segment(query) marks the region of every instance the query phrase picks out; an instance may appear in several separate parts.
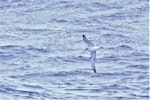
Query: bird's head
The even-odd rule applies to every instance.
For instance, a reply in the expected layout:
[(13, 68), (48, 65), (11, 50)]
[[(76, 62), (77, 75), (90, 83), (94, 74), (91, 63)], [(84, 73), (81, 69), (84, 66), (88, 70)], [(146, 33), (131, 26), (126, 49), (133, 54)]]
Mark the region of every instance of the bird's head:
[(85, 37), (84, 33), (82, 36), (83, 37)]

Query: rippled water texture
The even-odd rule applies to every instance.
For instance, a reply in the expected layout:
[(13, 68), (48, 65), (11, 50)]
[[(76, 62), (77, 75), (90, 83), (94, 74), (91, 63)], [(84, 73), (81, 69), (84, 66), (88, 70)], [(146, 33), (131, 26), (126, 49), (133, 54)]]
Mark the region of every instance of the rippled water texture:
[[(148, 28), (148, 0), (0, 0), (0, 100), (148, 100), (149, 98), (149, 81), (148, 74), (149, 68), (148, 63), (149, 59), (148, 48), (148, 39), (149, 35)], [(86, 52), (82, 53), (87, 46), (82, 39), (82, 34), (84, 34), (96, 45), (104, 47), (104, 48), (97, 51), (96, 65), (97, 73), (94, 73), (89, 61), (90, 53)]]

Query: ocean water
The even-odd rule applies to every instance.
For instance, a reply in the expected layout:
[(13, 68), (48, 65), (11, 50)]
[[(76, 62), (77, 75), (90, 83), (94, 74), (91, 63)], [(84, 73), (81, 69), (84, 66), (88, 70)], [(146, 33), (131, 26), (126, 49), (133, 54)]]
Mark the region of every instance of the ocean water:
[[(149, 0), (0, 0), (0, 100), (149, 100), (149, 53), (148, 48), (149, 42), (148, 22), (149, 24), (148, 13), (148, 4)], [(86, 52), (82, 53), (87, 46), (83, 41), (81, 36), (84, 34), (96, 45), (103, 47), (104, 48), (97, 51), (96, 64), (97, 73), (94, 73), (90, 64), (90, 53)]]

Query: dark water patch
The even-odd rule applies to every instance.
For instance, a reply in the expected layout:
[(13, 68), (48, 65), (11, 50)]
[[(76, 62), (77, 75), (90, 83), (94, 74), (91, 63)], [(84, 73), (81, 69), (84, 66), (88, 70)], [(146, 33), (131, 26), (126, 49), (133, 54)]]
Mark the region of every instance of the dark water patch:
[[(107, 32), (118, 33), (123, 33), (130, 32), (128, 30), (124, 30), (120, 29), (121, 25), (120, 27), (118, 26), (114, 26), (116, 25), (110, 27), (110, 24), (108, 22), (107, 26), (104, 26), (100, 28), (97, 28), (97, 30), (102, 30)], [(103, 19), (103, 18), (104, 17), (100, 18)], [(117, 28), (115, 27), (119, 27)], [(109, 27), (108, 28), (108, 26), (109, 26)], [(130, 26), (130, 28), (131, 28), (131, 27)], [(113, 40), (113, 39), (112, 38), (112, 40)]]
[(126, 66), (131, 64), (131, 62), (129, 62), (125, 60), (126, 61), (123, 60), (116, 62), (121, 65), (126, 65)]
[[(148, 81), (149, 80), (148, 75), (149, 74), (145, 75), (139, 75), (137, 78), (138, 81), (146, 81), (147, 80)], [(147, 81), (147, 83), (148, 83), (148, 82)]]
[(9, 89), (7, 90), (11, 89), (15, 89), (16, 87), (17, 86), (7, 85), (0, 85), (0, 91), (1, 93), (5, 93), (9, 94), (9, 91), (6, 90)]
[(1, 59), (0, 63), (2, 61), (6, 61), (14, 59), (17, 57), (16, 55), (4, 52), (0, 52), (0, 61)]
[(120, 38), (131, 39), (129, 37), (119, 34), (114, 34), (106, 33), (108, 34), (103, 34), (104, 39), (105, 38), (109, 38), (107, 37), (111, 38), (109, 37), (115, 37)]
[(72, 32), (75, 33), (97, 33), (97, 31), (92, 29), (89, 29), (91, 30), (84, 28), (86, 29), (73, 29)]
[(81, 2), (77, 2), (71, 3), (73, 2), (67, 2), (69, 3), (64, 3), (60, 5), (59, 3), (59, 8), (62, 9), (79, 9), (82, 8), (80, 7), (85, 8), (85, 4)]
[(58, 77), (67, 77), (68, 75), (68, 73), (66, 72), (61, 72), (57, 73), (51, 74), (51, 76)]
[[(147, 6), (145, 7), (141, 6), (140, 10), (138, 7), (131, 8), (126, 10), (122, 12), (119, 12), (108, 15), (106, 15), (102, 16), (106, 19), (117, 20), (123, 20), (129, 18), (135, 19), (136, 17), (136, 19), (143, 16), (141, 13), (145, 13), (146, 12), (142, 10), (147, 10), (144, 8), (147, 8)], [(131, 16), (131, 14), (132, 14), (132, 15)]]
[(74, 76), (85, 75), (89, 75), (89, 73), (88, 72), (84, 72), (84, 73), (80, 71), (72, 71), (68, 72), (64, 71), (59, 71), (61, 72), (51, 72), (37, 73), (30, 74), (20, 75), (13, 76), (13, 75), (8, 77), (11, 77), (9, 78), (17, 79), (21, 79), (25, 80), (28, 79), (26, 80), (31, 79), (37, 79), (41, 78), (44, 79), (48, 77), (55, 78), (66, 78), (70, 76)]
[[(125, 84), (130, 87), (131, 89), (135, 91), (137, 90), (140, 90), (139, 92), (143, 93), (144, 94), (148, 92), (148, 88), (147, 88), (149, 84), (149, 82), (148, 81), (149, 79), (147, 78), (147, 75), (145, 79), (138, 79), (138, 77), (135, 75), (131, 77), (129, 77), (127, 76), (126, 78), (122, 78), (122, 79), (120, 79), (120, 81), (118, 81), (118, 84)], [(128, 77), (128, 78), (127, 77)], [(127, 84), (128, 84), (128, 85)], [(136, 86), (135, 86), (136, 85)]]
[(110, 87), (118, 90), (129, 90), (130, 88), (126, 86), (122, 86), (117, 84), (112, 84), (114, 85), (110, 85)]
[(12, 8), (10, 9), (16, 8), (23, 7), (27, 6), (26, 2), (21, 1), (17, 0), (13, 0), (9, 1), (11, 0), (8, 1), (6, 0), (6, 2), (1, 4), (0, 7), (3, 9), (7, 9)]
[(41, 98), (41, 99), (44, 98), (42, 99), (46, 98), (50, 98), (53, 96), (46, 93), (40, 92), (24, 91), (20, 90), (22, 91), (18, 91), (18, 93), (14, 92), (16, 93), (12, 95), (19, 97), (20, 97), (20, 96), (27, 99), (34, 99), (35, 100)]
[(119, 20), (123, 20), (125, 17), (123, 13), (119, 12), (117, 13), (116, 13), (109, 15), (103, 15), (103, 18), (108, 19), (115, 20), (115, 19)]
[(5, 92), (9, 94), (10, 94), (16, 91), (15, 88), (12, 88), (8, 86), (4, 85), (0, 85), (1, 91), (2, 89), (4, 93)]
[[(146, 88), (141, 87), (143, 95), (144, 94), (145, 94), (149, 93), (149, 89), (150, 89), (148, 84)], [(149, 82), (148, 83), (149, 85)]]
[(5, 4), (1, 5), (0, 4), (0, 9), (2, 9), (3, 10), (11, 7), (11, 6), (7, 4), (3, 5)]
[(103, 34), (102, 36), (103, 38), (108, 40), (112, 41), (116, 40), (114, 41), (120, 41), (122, 43), (134, 43), (134, 42), (130, 37), (120, 34), (114, 34), (106, 33), (108, 34)]
[(61, 77), (66, 76), (64, 77), (69, 76), (71, 75), (72, 76), (87, 75), (90, 74), (88, 72), (84, 72), (76, 70), (74, 70), (69, 72), (62, 71), (55, 74), (52, 74), (52, 75), (57, 77), (57, 76)]
[(118, 96), (116, 97), (112, 97), (111, 100), (137, 100), (137, 98), (131, 97)]
[(15, 89), (2, 85), (0, 87), (4, 93), (13, 94), (15, 96), (19, 96), (20, 98), (20, 96), (32, 98), (36, 97), (34, 98), (41, 97), (50, 97), (52, 96), (48, 94), (43, 92), (35, 92), (33, 91), (34, 89), (31, 91), (21, 90)]
[(130, 51), (134, 49), (130, 46), (123, 44), (118, 46), (114, 48), (112, 48), (118, 51), (119, 51), (122, 50), (120, 51), (130, 50)]
[(32, 57), (31, 56), (28, 52), (27, 52), (25, 47), (18, 45), (8, 45), (4, 46), (1, 46), (0, 48), (2, 52), (0, 52), (1, 58), (5, 60), (6, 62), (6, 59), (10, 59), (17, 58), (21, 57), (22, 59), (19, 60), (25, 59), (24, 58)]
[(125, 72), (115, 72), (113, 73), (99, 73), (95, 75), (92, 75), (92, 77), (110, 77), (119, 76), (117, 77), (121, 76), (125, 76), (128, 75), (128, 76), (132, 74), (128, 72), (129, 73)]
[(79, 56), (75, 58), (77, 61), (89, 61), (89, 57), (88, 57)]
[(150, 55), (148, 53), (140, 52), (133, 52), (132, 55), (135, 56), (139, 56), (148, 57)]
[(67, 82), (65, 83), (64, 84), (68, 86), (72, 86), (74, 84)]
[(95, 8), (95, 7), (100, 9), (103, 10), (107, 10), (108, 6), (108, 5), (98, 2), (93, 2), (95, 3), (91, 3), (90, 5)]
[(51, 22), (64, 23), (70, 22), (66, 19), (59, 19), (53, 18), (52, 20), (51, 18)]
[(10, 78), (19, 79), (24, 79), (35, 78), (39, 78), (44, 77), (50, 75), (47, 73), (34, 73), (30, 74), (20, 75), (13, 76), (9, 76)]
[(147, 91), (147, 95), (143, 95), (133, 94), (134, 93), (130, 94), (130, 95), (134, 97), (136, 97), (140, 99), (144, 99), (148, 100), (149, 99), (149, 95)]
[[(121, 63), (119, 64), (123, 63), (128, 64), (132, 64), (133, 61), (134, 62), (135, 61), (136, 62), (137, 61), (142, 63), (140, 64), (145, 64), (143, 63), (147, 64), (148, 66), (148, 60), (149, 60), (148, 56), (144, 57), (146, 56), (140, 56), (136, 55), (138, 56), (132, 55), (132, 52), (130, 52), (128, 53), (123, 55), (119, 55), (117, 56), (116, 54), (116, 56), (118, 59), (118, 63)], [(132, 50), (127, 50), (125, 51), (124, 52), (130, 51), (134, 51)], [(123, 52), (123, 51), (122, 50), (122, 52)], [(102, 59), (103, 61), (103, 58)], [(146, 62), (147, 63), (145, 63), (145, 62)], [(131, 62), (131, 61), (132, 61), (132, 62)]]
[(0, 46), (0, 49), (3, 50), (11, 52), (15, 51), (18, 52), (16, 51), (20, 52), (18, 51), (24, 51), (25, 48), (23, 46), (17, 45), (7, 45), (3, 46)]
[(66, 89), (64, 90), (71, 91), (81, 91), (86, 92), (84, 91), (89, 92), (100, 92), (100, 89), (96, 89), (84, 88), (74, 88), (70, 89)]
[[(79, 95), (80, 94), (76, 95), (76, 97), (74, 97), (74, 100), (80, 100), (78, 99), (86, 100), (90, 100), (90, 98), (91, 96), (86, 95), (88, 96), (81, 95), (83, 94)], [(97, 97), (96, 96), (92, 98), (93, 99)], [(95, 100), (96, 100), (97, 99), (95, 99)]]
[[(45, 2), (40, 1), (42, 0), (38, 0), (35, 2), (36, 1), (26, 0), (20, 0), (22, 1), (18, 0), (10, 0), (5, 2), (8, 2), (6, 3), (1, 3), (4, 5), (1, 5), (2, 7), (7, 8), (7, 6), (11, 7), (11, 9), (15, 8), (26, 7), (26, 9), (30, 7), (31, 6), (33, 6), (44, 3)], [(15, 11), (15, 10), (14, 9), (14, 11)], [(19, 9), (19, 11), (20, 11), (20, 10)]]
[(12, 61), (12, 62), (11, 66), (12, 65), (17, 61), (13, 61), (17, 59), (18, 61), (22, 61), (25, 60), (23, 61), (29, 60), (25, 58), (29, 58), (32, 56), (30, 54), (25, 51), (23, 51), (15, 49), (15, 51), (13, 51), (14, 49), (11, 51), (12, 50), (8, 50), (7, 53), (5, 49), (5, 52), (0, 52), (0, 57), (1, 61), (5, 62)]
[(147, 65), (130, 65), (125, 68), (129, 68), (130, 70), (130, 68), (143, 70), (148, 70), (149, 68), (149, 66)]
[(121, 60), (121, 58), (115, 55), (112, 55), (108, 56), (104, 56), (103, 58), (95, 60), (100, 63), (101, 62), (106, 62), (107, 61), (108, 62), (113, 61), (117, 61)]
[(2, 93), (7, 94), (7, 91), (0, 89), (0, 94), (4, 94)]
[[(7, 25), (7, 23), (3, 21), (0, 21), (0, 25)], [(1, 39), (1, 35), (0, 37)]]
[[(148, 12), (148, 4), (145, 4), (145, 5), (138, 7), (140, 6), (133, 8), (129, 9), (127, 12), (126, 11), (124, 15), (129, 17), (132, 18), (136, 18), (136, 19), (144, 16), (143, 15), (143, 14), (148, 16), (149, 15), (145, 12)], [(132, 12), (132, 17), (131, 15)]]
[(29, 88), (38, 89), (42, 89), (44, 88), (38, 85), (31, 85), (23, 84), (24, 87)]
[(20, 78), (26, 79), (27, 77), (27, 79), (31, 78), (35, 76), (38, 77), (36, 75), (38, 74), (25, 74), (27, 75), (18, 76), (20, 75), (13, 76), (9, 76), (9, 78), (18, 79), (22, 79)]
[(133, 76), (143, 74), (144, 74), (148, 73), (140, 70), (134, 71), (136, 70), (129, 70), (131, 71), (127, 71), (125, 72), (129, 74), (127, 75), (132, 75)]
[(108, 5), (104, 3), (98, 2), (93, 2), (95, 3), (91, 3), (90, 5), (93, 9), (96, 8), (98, 8), (95, 10), (101, 10), (105, 11), (109, 9), (119, 9), (124, 8), (122, 6), (115, 3), (111, 3)]
[[(78, 19), (74, 19), (74, 20), (70, 22), (73, 23), (75, 25), (86, 25), (90, 24), (89, 20), (82, 18), (76, 18)], [(79, 31), (84, 29), (81, 29), (83, 28), (77, 30), (79, 30)], [(84, 30), (86, 30), (85, 28)]]
[(17, 32), (18, 31), (26, 32), (26, 34), (32, 34), (30, 33), (35, 34), (43, 32), (48, 32), (52, 29), (48, 29), (46, 28), (40, 29), (28, 28), (16, 28)]
[(59, 1), (59, 3), (63, 4), (72, 3), (72, 1)]
[(101, 88), (101, 92), (104, 91), (106, 91), (110, 93), (117, 93), (121, 91), (128, 91), (126, 90), (131, 91), (132, 91), (134, 90), (130, 88), (130, 87), (117, 84), (113, 84), (108, 86), (104, 86)]
[(76, 63), (77, 61), (75, 59), (71, 58), (57, 57), (57, 59), (59, 59), (65, 62), (67, 62)]
[(3, 93), (8, 93), (5, 89), (6, 86), (4, 85), (0, 85), (0, 91)]
[(131, 50), (134, 48), (129, 45), (131, 45), (135, 44), (133, 40), (134, 39), (132, 39), (129, 37), (124, 35), (118, 34), (114, 34), (106, 33), (108, 34), (103, 34), (102, 36), (103, 40), (102, 38), (103, 41), (102, 42), (108, 45), (112, 44), (111, 45), (113, 50), (115, 47), (113, 46), (118, 46), (118, 49), (122, 49), (123, 51), (123, 49), (127, 50)]
[(147, 62), (148, 65), (149, 58), (136, 58), (135, 61), (140, 61), (140, 62), (144, 61), (148, 61)]
[[(107, 11), (109, 9), (119, 9), (124, 8), (122, 6), (115, 3), (110, 3), (109, 5), (104, 3), (98, 2), (92, 2), (88, 4), (91, 6), (85, 6), (84, 8), (87, 13), (88, 12), (101, 11)], [(82, 5), (81, 4), (81, 6), (82, 6)], [(85, 9), (85, 8), (86, 8), (87, 9)]]
[(68, 57), (63, 58), (65, 57), (57, 57), (57, 59), (59, 59), (65, 62), (70, 62), (74, 63), (84, 61), (89, 61), (89, 58), (81, 56), (66, 56)]
[(13, 66), (19, 66), (19, 68), (15, 68), (14, 71), (26, 71), (31, 69), (31, 66), (25, 65), (27, 66), (21, 66), (17, 64), (10, 64)]
[(148, 3), (145, 3), (143, 6), (137, 7), (137, 11), (138, 10), (142, 12), (145, 13), (149, 11), (149, 7)]
[[(3, 39), (20, 39), (18, 37), (14, 36), (5, 35), (1, 35), (0, 38)], [(5, 24), (6, 24), (6, 23), (5, 22)]]

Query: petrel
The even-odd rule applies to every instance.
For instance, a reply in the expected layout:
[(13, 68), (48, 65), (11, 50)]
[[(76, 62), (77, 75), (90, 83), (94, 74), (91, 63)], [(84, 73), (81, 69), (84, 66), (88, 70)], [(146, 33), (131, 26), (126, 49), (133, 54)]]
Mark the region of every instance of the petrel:
[(96, 50), (97, 50), (101, 47), (95, 46), (94, 45), (91, 41), (87, 39), (85, 35), (83, 33), (82, 38), (83, 36), (83, 41), (88, 44), (88, 48), (87, 48), (83, 51), (89, 50), (87, 51), (91, 52), (91, 56), (90, 59), (91, 65), (95, 73), (96, 73), (95, 61), (96, 59)]

